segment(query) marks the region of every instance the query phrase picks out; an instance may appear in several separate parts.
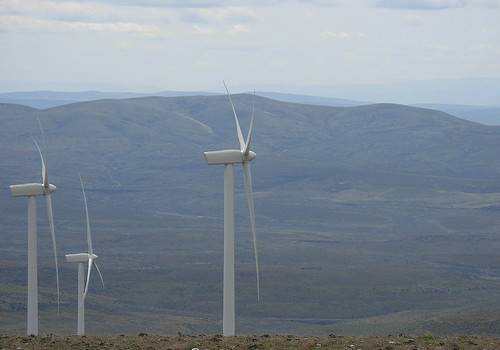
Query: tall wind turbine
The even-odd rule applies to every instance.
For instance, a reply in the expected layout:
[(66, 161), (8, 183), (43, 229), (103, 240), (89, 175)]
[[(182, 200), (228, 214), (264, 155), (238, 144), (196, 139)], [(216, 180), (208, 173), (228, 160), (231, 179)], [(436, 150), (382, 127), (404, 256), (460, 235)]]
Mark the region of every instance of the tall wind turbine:
[(52, 238), (55, 261), (56, 273), (57, 293), (58, 311), (59, 313), (59, 280), (57, 254), (52, 207), (51, 198), (51, 193), (56, 190), (56, 186), (49, 184), (48, 177), (48, 169), (47, 164), (45, 139), (40, 120), (37, 118), (41, 130), (44, 150), (43, 154), (37, 142), (33, 139), (41, 157), (42, 165), (42, 183), (34, 183), (15, 185), (10, 186), (11, 192), (14, 197), (23, 196), (28, 196), (28, 293), (27, 316), (27, 335), (38, 335), (38, 299), (37, 276), (37, 228), (36, 205), (36, 196), (44, 195), (46, 202), (47, 211)]
[[(91, 271), (92, 266), (95, 266), (104, 287), (104, 282), (100, 271), (95, 261), (99, 257), (93, 253), (90, 224), (86, 197), (83, 182), (79, 173), (85, 206), (87, 227), (87, 237), (88, 253), (66, 254), (66, 261), (72, 263), (78, 263), (78, 312), (77, 331), (77, 335), (81, 335), (85, 334), (84, 303), (88, 290)], [(85, 288), (84, 287), (84, 263), (88, 263), (87, 278)]]
[(225, 83), (224, 85), (231, 104), (235, 120), (240, 149), (238, 150), (229, 150), (204, 152), (207, 164), (224, 164), (225, 168), (224, 175), (224, 260), (223, 283), (223, 336), (231, 336), (235, 335), (235, 304), (234, 281), (234, 171), (233, 164), (242, 164), (244, 172), (244, 182), (250, 215), (255, 255), (258, 300), (260, 300), (259, 276), (254, 211), (251, 180), (250, 163), (256, 156), (255, 152), (250, 151), (250, 143), (253, 125), (255, 100), (253, 108), (249, 131), (246, 141), (243, 138), (240, 126), (230, 94)]

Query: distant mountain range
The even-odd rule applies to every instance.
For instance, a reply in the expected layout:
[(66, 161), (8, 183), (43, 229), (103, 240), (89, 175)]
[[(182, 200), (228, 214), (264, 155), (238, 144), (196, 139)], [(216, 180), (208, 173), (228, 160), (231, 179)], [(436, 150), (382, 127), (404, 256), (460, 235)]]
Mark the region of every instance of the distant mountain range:
[[(440, 104), (469, 105), (495, 107), (500, 107), (500, 78), (465, 78), (461, 79), (433, 79), (374, 84), (354, 85), (296, 87), (293, 92), (301, 94), (316, 95), (366, 101), (381, 102), (388, 102), (404, 104), (421, 104), (425, 103)], [(288, 91), (282, 88), (278, 91)]]
[(457, 117), (468, 120), (487, 125), (500, 125), (500, 107), (471, 106), (469, 105), (454, 105), (432, 104), (423, 104), (419, 105), (414, 105), (414, 106), (433, 109), (442, 111)]
[(93, 91), (73, 92), (51, 91), (30, 91), (26, 92), (16, 92), (0, 93), (0, 103), (10, 103), (19, 104), (42, 109), (54, 107), (77, 102), (92, 101), (102, 99), (121, 99), (137, 97), (154, 96), (172, 97), (175, 96), (195, 96), (199, 95), (206, 96), (215, 95), (215, 93), (205, 92), (167, 92), (144, 93), (124, 92), (107, 92)]
[[(22, 92), (0, 93), (0, 103), (11, 103), (24, 105), (43, 109), (71, 103), (97, 100), (102, 99), (121, 99), (139, 97), (161, 96), (162, 97), (199, 96), (206, 96), (221, 95), (221, 94), (199, 91), (188, 92), (176, 91), (167, 91), (152, 93), (111, 92), (88, 91), (82, 92), (67, 92), (45, 91), (33, 91), (29, 92)], [(371, 102), (361, 102), (342, 99), (301, 95), (277, 93), (271, 92), (256, 92), (256, 95), (270, 98), (282, 101), (306, 104), (324, 105), (331, 106), (341, 106), (345, 107), (366, 104)]]
[[(235, 170), (237, 332), (246, 334), (292, 332), (331, 332), (344, 329), (347, 333), (367, 334), (376, 330), (387, 333), (500, 334), (498, 291), (500, 276), (499, 244), (500, 220), (500, 128), (468, 121), (437, 110), (394, 104), (366, 104), (348, 107), (326, 106), (327, 101), (309, 97), (307, 104), (291, 103), (249, 94), (237, 94), (232, 97), (245, 135), (255, 99), (255, 120), (252, 148), (257, 154), (252, 170), (261, 276), (261, 302), (256, 302), (250, 226), (240, 167)], [(221, 315), (223, 166), (206, 166), (203, 152), (237, 147), (237, 140), (231, 107), (225, 95), (119, 98), (87, 92), (88, 101), (64, 104), (44, 109), (9, 103), (0, 104), (0, 256), (0, 332), (23, 332), (24, 316), (27, 200), (11, 196), (8, 184), (41, 181), (40, 158), (32, 139), (41, 140), (36, 115), (45, 129), (50, 182), (58, 186), (52, 197), (60, 257), (85, 248), (85, 215), (77, 171), (81, 172), (87, 192), (95, 249), (107, 287), (92, 286), (86, 306), (90, 313), (87, 329), (92, 333), (218, 333)], [(61, 260), (62, 318), (56, 315), (50, 241), (42, 201), (39, 210), (39, 247), (44, 319), (42, 333), (70, 333), (76, 325), (76, 270)], [(46, 93), (49, 99), (60, 100), (62, 95)], [(83, 95), (66, 95), (67, 101)], [(274, 95), (281, 98), (306, 98)]]
[[(26, 92), (18, 92), (0, 93), (0, 103), (11, 103), (24, 105), (42, 109), (54, 107), (66, 104), (103, 99), (121, 99), (138, 97), (157, 96), (167, 97), (194, 96), (209, 96), (218, 95), (218, 93), (199, 91), (167, 91), (151, 93), (115, 92), (103, 92), (95, 91), (73, 92), (43, 91), (30, 91)], [(464, 119), (488, 125), (500, 125), (500, 101), (498, 106), (477, 106), (462, 104), (440, 104), (436, 103), (418, 104), (412, 104), (412, 106), (439, 110)], [(358, 101), (346, 99), (274, 92), (256, 91), (257, 95), (281, 101), (303, 104), (308, 104), (328, 106), (347, 107), (372, 104), (374, 102), (366, 101)]]
[[(470, 77), (459, 79), (433, 79), (367, 84), (336, 84), (333, 80), (330, 84), (318, 85), (255, 84), (237, 85), (230, 83), (232, 92), (271, 91), (287, 94), (310, 96), (317, 96), (355, 101), (370, 101), (374, 103), (394, 103), (411, 105), (416, 104), (439, 104), (500, 107), (500, 78), (490, 77)], [(82, 91), (129, 92), (154, 94), (165, 89), (149, 86), (125, 84), (85, 83), (23, 82), (7, 81), (0, 83), (0, 92), (41, 91)], [(216, 86), (204, 89), (206, 91), (224, 93), (221, 83)]]

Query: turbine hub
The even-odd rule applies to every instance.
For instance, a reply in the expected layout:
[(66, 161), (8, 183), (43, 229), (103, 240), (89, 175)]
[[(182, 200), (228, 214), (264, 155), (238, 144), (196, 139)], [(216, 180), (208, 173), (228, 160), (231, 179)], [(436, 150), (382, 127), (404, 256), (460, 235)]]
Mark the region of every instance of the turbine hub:
[(247, 156), (243, 155), (243, 162), (246, 163), (251, 161), (257, 156), (255, 152), (251, 151), (250, 150)]
[(47, 188), (44, 188), (44, 192), (46, 193), (50, 193), (54, 192), (57, 189), (55, 185), (49, 184)]
[(90, 254), (89, 253), (88, 258), (94, 260), (98, 258), (98, 256), (94, 254)]

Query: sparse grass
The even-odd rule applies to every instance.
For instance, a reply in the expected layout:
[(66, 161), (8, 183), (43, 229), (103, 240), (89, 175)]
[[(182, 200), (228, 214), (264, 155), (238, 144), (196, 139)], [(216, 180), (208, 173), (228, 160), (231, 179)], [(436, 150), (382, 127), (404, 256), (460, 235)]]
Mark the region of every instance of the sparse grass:
[(363, 337), (339, 336), (333, 335), (317, 337), (313, 336), (271, 335), (224, 337), (220, 335), (205, 335), (193, 336), (181, 334), (177, 336), (160, 336), (141, 333), (137, 336), (123, 335), (112, 336), (108, 335), (98, 336), (56, 336), (52, 335), (36, 336), (0, 336), (0, 349), (30, 349), (34, 350), (57, 349), (116, 349), (151, 350), (156, 349), (189, 350), (196, 349), (203, 350), (236, 349), (240, 350), (267, 349), (375, 349), (393, 350), (400, 349), (492, 349), (500, 349), (500, 338), (485, 338), (461, 336), (457, 337), (436, 337), (429, 335), (418, 337), (403, 336)]
[[(285, 333), (323, 335), (332, 333), (346, 335), (414, 334), (500, 336), (500, 311), (498, 307), (498, 281), (479, 278), (465, 266), (425, 261), (414, 263), (416, 256), (407, 255), (408, 262), (401, 258), (407, 251), (395, 251), (391, 242), (379, 242), (356, 243), (357, 235), (347, 238), (340, 238), (332, 244), (325, 239), (317, 241), (282, 240), (281, 248), (275, 250), (275, 263), (264, 255), (261, 261), (261, 302), (256, 301), (255, 274), (251, 258), (242, 259), (237, 265), (237, 329), (240, 334)], [(142, 331), (153, 334), (175, 334), (179, 331), (191, 334), (208, 334), (219, 332), (222, 306), (221, 259), (216, 253), (195, 256), (170, 254), (163, 256), (137, 256), (135, 260), (127, 260), (118, 256), (103, 256), (101, 266), (107, 287), (100, 287), (97, 274), (93, 278), (86, 305), (87, 329), (90, 334), (136, 334)], [(46, 278), (39, 283), (44, 308), (40, 312), (40, 333), (73, 334), (76, 324), (76, 272), (73, 266), (61, 265), (61, 317), (56, 314), (53, 262), (47, 259), (40, 271)], [(18, 277), (26, 273), (26, 269), (4, 263), (0, 280), (0, 334), (23, 334), (26, 321), (25, 298), (25, 282)], [(464, 275), (456, 274), (456, 268)]]

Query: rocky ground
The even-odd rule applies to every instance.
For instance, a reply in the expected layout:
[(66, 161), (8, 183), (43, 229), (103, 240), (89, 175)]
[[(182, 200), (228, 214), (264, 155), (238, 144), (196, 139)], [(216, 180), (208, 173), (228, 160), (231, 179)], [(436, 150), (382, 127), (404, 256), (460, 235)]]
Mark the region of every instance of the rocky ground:
[(160, 336), (141, 333), (137, 336), (123, 335), (83, 336), (57, 336), (53, 335), (35, 336), (20, 336), (0, 335), (0, 350), (7, 349), (19, 350), (26, 349), (130, 349), (138, 350), (169, 349), (197, 350), (212, 349), (246, 349), (349, 349), (382, 349), (386, 350), (405, 349), (448, 349), (452, 350), (463, 349), (500, 349), (500, 338), (487, 338), (467, 336), (447, 337), (437, 337), (429, 335), (414, 337), (402, 335), (377, 337), (379, 336), (362, 337), (329, 335), (325, 336), (268, 335), (225, 337), (218, 335), (205, 335), (193, 336), (181, 334), (177, 336)]

